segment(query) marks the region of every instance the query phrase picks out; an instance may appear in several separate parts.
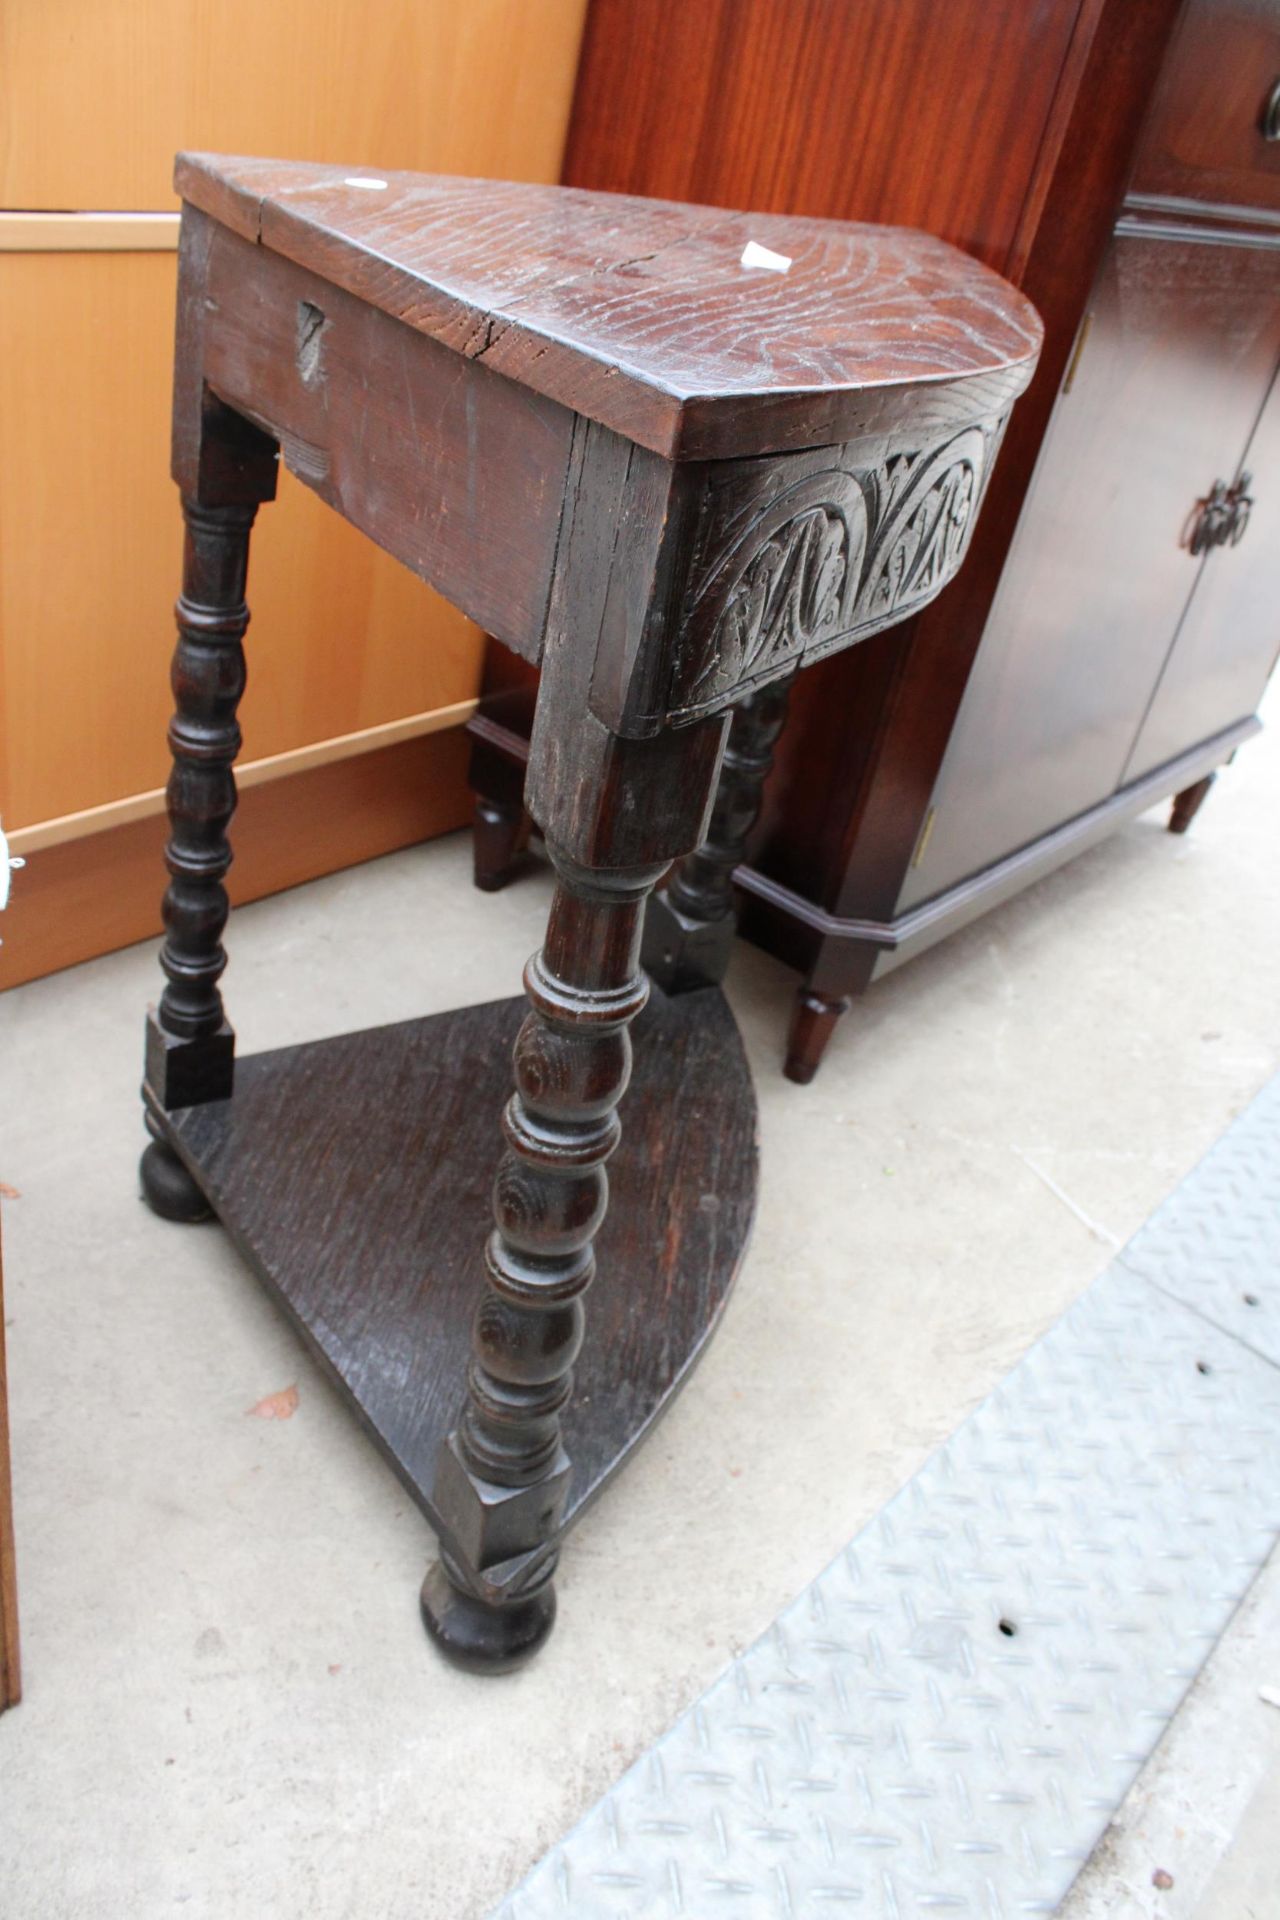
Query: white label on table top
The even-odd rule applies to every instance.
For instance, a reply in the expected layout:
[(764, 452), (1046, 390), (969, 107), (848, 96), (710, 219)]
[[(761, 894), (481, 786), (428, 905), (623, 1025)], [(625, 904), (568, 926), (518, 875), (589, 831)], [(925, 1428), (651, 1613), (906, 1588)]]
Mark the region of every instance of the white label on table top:
[(741, 266), (749, 269), (754, 268), (783, 273), (787, 272), (793, 263), (791, 258), (771, 250), (751, 240), (745, 247), (741, 257)]

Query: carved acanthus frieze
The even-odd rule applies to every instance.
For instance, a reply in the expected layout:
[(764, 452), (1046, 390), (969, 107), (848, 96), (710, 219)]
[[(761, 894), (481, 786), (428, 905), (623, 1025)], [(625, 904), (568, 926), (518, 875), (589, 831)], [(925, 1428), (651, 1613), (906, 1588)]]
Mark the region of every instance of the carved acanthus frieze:
[(891, 506), (880, 518), (879, 531), (860, 604), (871, 616), (892, 614), (916, 599), (936, 592), (956, 572), (968, 541), (986, 463), (984, 436), (973, 428), (935, 453), (900, 456), (890, 483)]
[(971, 427), (925, 449), (898, 453), (873, 470), (826, 464), (760, 502), (741, 505), (718, 530), (713, 502), (703, 547), (702, 580), (689, 605), (671, 709), (672, 718), (689, 718), (723, 707), (749, 690), (893, 621), (933, 596), (956, 572), (968, 544), (991, 455), (1003, 422)]
[(863, 492), (851, 475), (835, 469), (810, 475), (775, 498), (719, 558), (693, 602), (692, 619), (712, 636), (717, 681), (731, 675), (735, 683), (771, 677), (774, 666), (783, 667), (839, 630), (849, 614), (862, 572), (867, 540), (867, 518)]

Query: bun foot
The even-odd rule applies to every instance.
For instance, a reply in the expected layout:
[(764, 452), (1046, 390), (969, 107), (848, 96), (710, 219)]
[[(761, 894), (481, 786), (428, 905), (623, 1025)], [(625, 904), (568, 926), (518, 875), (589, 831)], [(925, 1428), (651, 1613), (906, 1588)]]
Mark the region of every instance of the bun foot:
[(456, 1667), (478, 1674), (502, 1674), (523, 1665), (540, 1649), (551, 1633), (556, 1615), (555, 1592), (550, 1583), (532, 1596), (493, 1607), (453, 1584), (443, 1565), (437, 1562), (428, 1572), (421, 1591), (421, 1612), (428, 1634), (445, 1657)]
[(184, 1224), (192, 1224), (211, 1219), (213, 1210), (204, 1194), (172, 1150), (158, 1141), (153, 1141), (144, 1151), (139, 1165), (142, 1196), (153, 1212), (163, 1219)]
[(473, 818), (473, 873), (475, 886), (481, 891), (496, 892), (506, 887), (517, 871), (529, 835), (530, 821), (521, 804), (510, 804), (480, 794), (476, 800)]

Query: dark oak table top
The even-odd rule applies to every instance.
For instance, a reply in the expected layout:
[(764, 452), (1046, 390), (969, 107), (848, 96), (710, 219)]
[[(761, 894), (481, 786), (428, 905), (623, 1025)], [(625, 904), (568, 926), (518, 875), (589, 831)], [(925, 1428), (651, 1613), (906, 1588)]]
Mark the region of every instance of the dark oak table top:
[[(200, 154), (179, 155), (174, 183), (182, 197), (243, 237), (287, 258), (427, 336), (667, 457), (736, 457), (888, 427), (927, 392), (992, 384), (1009, 398), (1029, 379), (1040, 345), (1041, 325), (1030, 303), (991, 270), (937, 239), (908, 230), (724, 210), (564, 188)], [(750, 241), (790, 260), (786, 272), (741, 264)]]

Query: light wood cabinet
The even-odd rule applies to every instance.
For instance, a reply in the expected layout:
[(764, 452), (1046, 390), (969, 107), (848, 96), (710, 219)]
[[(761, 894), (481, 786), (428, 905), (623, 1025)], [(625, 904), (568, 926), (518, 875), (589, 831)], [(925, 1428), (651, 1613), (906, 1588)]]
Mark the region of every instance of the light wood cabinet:
[[(14, 253), (0, 259), (0, 406), (5, 452), (0, 464), (0, 623), (4, 635), (4, 820), (22, 848), (22, 830), (162, 787), (169, 771), (163, 738), (171, 705), (167, 676), (180, 530), (175, 490), (168, 475), (169, 387), (176, 255)], [(371, 547), (285, 472), (278, 501), (265, 513), (251, 580), (251, 676), (243, 711), (246, 764), (466, 700), (475, 686), (477, 643), (473, 627), (408, 572)]]
[[(177, 231), (172, 156), (181, 147), (526, 179), (557, 178), (581, 32), (583, 0), (328, 0), (198, 5), (192, 0), (9, 0), (0, 11), (0, 819), (29, 864), (15, 888), (0, 960), (0, 986), (158, 930), (163, 870), (150, 864), (155, 835), (125, 832), (160, 812), (181, 523), (167, 458)], [(279, 500), (263, 513), (250, 582), (249, 689), (243, 707), (245, 786), (307, 774), (309, 803), (297, 816), (290, 876), (299, 879), (462, 823), (469, 808), (454, 731), (470, 713), (479, 684), (481, 637), (458, 613), (282, 473)], [(245, 808), (236, 837), (243, 866), (265, 891), (279, 863), (255, 860), (253, 809)], [(327, 799), (316, 770), (366, 756), (355, 813), (348, 767)], [(423, 789), (404, 806), (406, 742)]]
[(173, 155), (183, 148), (506, 178), (555, 180), (559, 170), (586, 0), (270, 0), (6, 0), (0, 11), (0, 85), (4, 107), (0, 144), (0, 205), (11, 209), (176, 209), (171, 182)]

